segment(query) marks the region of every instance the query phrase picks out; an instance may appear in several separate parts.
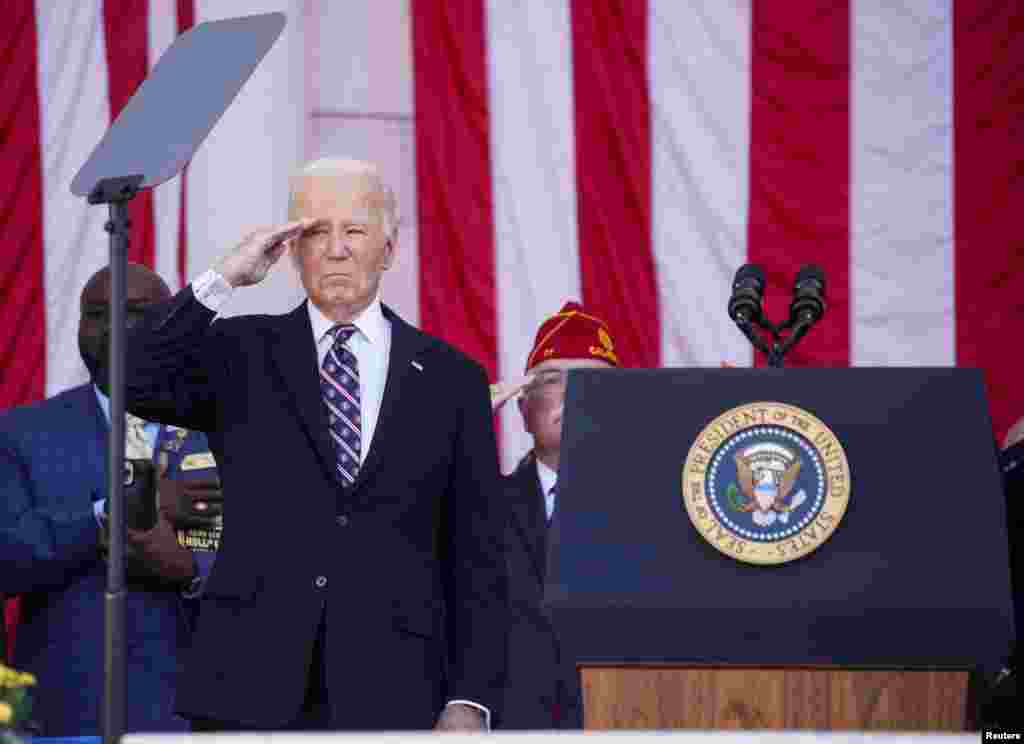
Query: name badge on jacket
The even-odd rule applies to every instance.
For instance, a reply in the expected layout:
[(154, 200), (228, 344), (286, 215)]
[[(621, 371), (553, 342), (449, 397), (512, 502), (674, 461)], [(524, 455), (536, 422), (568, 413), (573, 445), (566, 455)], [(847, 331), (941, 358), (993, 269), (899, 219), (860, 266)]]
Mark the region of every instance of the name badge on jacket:
[(157, 438), (156, 448), (159, 464), (166, 467), (164, 478), (187, 483), (187, 487), (178, 491), (178, 503), (174, 506), (176, 532), (179, 544), (194, 551), (214, 552), (218, 549), (223, 525), (223, 499), (217, 476), (216, 464), (205, 434), (169, 425), (161, 428)]

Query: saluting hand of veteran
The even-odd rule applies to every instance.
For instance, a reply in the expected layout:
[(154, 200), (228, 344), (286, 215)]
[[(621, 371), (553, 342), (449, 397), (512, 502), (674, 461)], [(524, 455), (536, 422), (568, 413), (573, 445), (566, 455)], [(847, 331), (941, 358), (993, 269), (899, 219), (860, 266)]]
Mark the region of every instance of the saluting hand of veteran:
[(316, 219), (305, 219), (289, 222), (278, 227), (261, 229), (251, 233), (230, 253), (222, 258), (216, 265), (216, 270), (233, 287), (246, 286), (256, 284), (263, 280), (271, 268), (280, 258), (291, 242), (316, 223)]
[(533, 375), (526, 375), (517, 379), (495, 383), (490, 385), (492, 412), (496, 412), (509, 400), (520, 394), (533, 380)]

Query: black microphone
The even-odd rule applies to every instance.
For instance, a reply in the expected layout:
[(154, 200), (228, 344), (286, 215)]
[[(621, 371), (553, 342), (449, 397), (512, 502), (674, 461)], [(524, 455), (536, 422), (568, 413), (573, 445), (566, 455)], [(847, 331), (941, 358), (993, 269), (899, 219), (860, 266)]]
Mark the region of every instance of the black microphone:
[(745, 264), (736, 272), (732, 287), (732, 292), (728, 305), (728, 312), (733, 321), (742, 327), (761, 320), (762, 316), (762, 301), (765, 284), (765, 276), (763, 271), (757, 264)]
[(807, 264), (800, 269), (794, 282), (793, 297), (790, 307), (790, 315), (786, 325), (792, 327), (792, 332), (781, 345), (778, 352), (780, 356), (784, 355), (799, 342), (814, 324), (820, 320), (826, 310), (825, 295), (825, 278), (823, 270), (817, 265)]
[(819, 266), (812, 264), (807, 264), (800, 269), (794, 282), (793, 297), (790, 307), (790, 322), (795, 325), (801, 325), (809, 327), (820, 320), (826, 310), (825, 294), (826, 284), (824, 272)]

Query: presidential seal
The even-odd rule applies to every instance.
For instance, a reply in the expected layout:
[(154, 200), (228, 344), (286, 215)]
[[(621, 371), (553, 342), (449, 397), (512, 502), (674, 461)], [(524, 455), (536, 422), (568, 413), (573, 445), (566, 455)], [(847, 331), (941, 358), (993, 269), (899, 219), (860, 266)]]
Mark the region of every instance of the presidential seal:
[(824, 423), (805, 410), (779, 402), (760, 402), (737, 407), (714, 419), (699, 435), (688, 453), (682, 472), (683, 501), (694, 527), (712, 546), (734, 559), (755, 564), (780, 564), (805, 556), (830, 538), (846, 511), (850, 494), (850, 468), (841, 443)]

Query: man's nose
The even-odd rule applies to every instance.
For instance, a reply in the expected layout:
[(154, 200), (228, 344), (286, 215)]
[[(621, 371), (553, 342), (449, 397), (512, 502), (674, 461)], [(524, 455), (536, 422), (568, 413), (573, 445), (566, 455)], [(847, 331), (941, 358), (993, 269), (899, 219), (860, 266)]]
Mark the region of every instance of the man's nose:
[(349, 258), (352, 254), (351, 248), (348, 243), (344, 235), (332, 237), (328, 244), (328, 257), (335, 259), (342, 259)]

